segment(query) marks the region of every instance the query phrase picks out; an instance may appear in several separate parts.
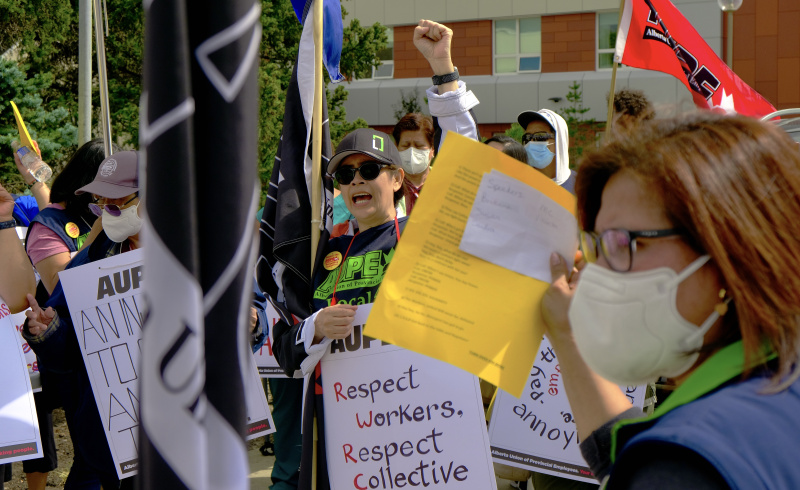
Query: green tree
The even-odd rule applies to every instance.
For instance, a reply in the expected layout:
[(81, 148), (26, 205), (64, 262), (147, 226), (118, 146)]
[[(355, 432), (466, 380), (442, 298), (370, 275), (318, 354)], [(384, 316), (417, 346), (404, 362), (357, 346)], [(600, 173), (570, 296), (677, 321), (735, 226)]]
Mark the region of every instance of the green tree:
[[(270, 176), (282, 129), (286, 91), (290, 81), (292, 68), (296, 60), (302, 29), (288, 0), (262, 0), (262, 23), (263, 29), (259, 73), (260, 99), (259, 156), (259, 174), (265, 185)], [(340, 65), (341, 72), (350, 80), (354, 74), (364, 72), (380, 65), (377, 53), (386, 46), (388, 40), (385, 27), (377, 23), (363, 28), (358, 20), (354, 19), (344, 28), (342, 53)], [(366, 127), (367, 123), (361, 118), (351, 122), (347, 120), (344, 103), (347, 99), (347, 92), (343, 84), (338, 84), (332, 93), (326, 89), (331, 137), (334, 148), (345, 134), (359, 127)], [(324, 71), (324, 81), (326, 88), (330, 81), (326, 71)], [(346, 10), (342, 7), (342, 14), (346, 16)]]
[(52, 83), (51, 75), (47, 73), (41, 74), (28, 78), (15, 62), (6, 60), (0, 58), (0, 147), (4, 156), (0, 161), (0, 173), (4, 186), (11, 192), (21, 193), (25, 192), (25, 184), (14, 163), (10, 143), (15, 140), (19, 140), (19, 133), (10, 103), (12, 100), (17, 105), (31, 137), (37, 141), (44, 160), (54, 165), (63, 160), (77, 140), (77, 128), (68, 122), (68, 112), (63, 106), (48, 110), (43, 106), (43, 100), (41, 95)]
[(392, 106), (393, 109), (395, 109), (394, 114), (396, 120), (400, 119), (408, 113), (424, 113), (422, 104), (419, 101), (419, 95), (416, 89), (411, 89), (408, 93), (404, 90), (400, 90), (401, 99), (399, 103)]
[(510, 137), (514, 139), (519, 142), (522, 142), (522, 137), (525, 133), (525, 129), (518, 123), (514, 122), (509, 129), (505, 131), (505, 135)]
[[(14, 48), (20, 53), (17, 62), (21, 71), (40, 78), (34, 89), (41, 99), (40, 108), (52, 117), (45, 123), (72, 129), (77, 123), (78, 51), (78, 0), (0, 0), (0, 54)], [(302, 27), (297, 20), (289, 0), (261, 0), (263, 32), (259, 71), (259, 171), (263, 184), (268, 181), (281, 132), (286, 92), (296, 58)], [(125, 148), (135, 147), (138, 143), (138, 114), (141, 89), (144, 15), (141, 0), (106, 0), (109, 32), (105, 40), (112, 132), (116, 143)], [(344, 74), (363, 73), (380, 64), (377, 52), (387, 46), (386, 28), (378, 24), (364, 27), (354, 19), (344, 30), (341, 69)], [(344, 105), (348, 95), (344, 85), (340, 85), (331, 93), (327, 93), (331, 132), (334, 146), (348, 132), (357, 127), (367, 126), (363, 120), (347, 121)], [(64, 148), (58, 153), (53, 146), (51, 158), (63, 160), (73, 151)], [(93, 95), (94, 121), (98, 120), (100, 104), (96, 88)], [(33, 124), (37, 116), (22, 114)], [(3, 103), (0, 114), (6, 115), (7, 103)], [(65, 117), (57, 120), (60, 111), (66, 111)], [(8, 163), (6, 157), (0, 156), (0, 162)], [(96, 65), (93, 70), (97, 87)], [(93, 52), (92, 63), (97, 63)], [(0, 177), (5, 177), (0, 166)], [(1, 123), (9, 124), (7, 117)]]
[(573, 81), (566, 96), (567, 102), (567, 106), (560, 110), (559, 112), (566, 122), (568, 129), (569, 139), (570, 167), (576, 167), (583, 153), (594, 146), (596, 141), (596, 124), (594, 118), (586, 118), (584, 115), (591, 109), (583, 106), (582, 86), (579, 82)]

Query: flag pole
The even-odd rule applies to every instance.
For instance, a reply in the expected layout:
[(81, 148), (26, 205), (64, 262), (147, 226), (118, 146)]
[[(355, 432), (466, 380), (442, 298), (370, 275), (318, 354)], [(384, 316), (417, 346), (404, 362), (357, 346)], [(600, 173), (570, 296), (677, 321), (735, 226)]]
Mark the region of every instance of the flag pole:
[[(616, 60), (616, 52), (612, 59), (612, 73), (610, 91), (608, 101), (607, 121), (604, 136), (604, 140), (608, 140), (611, 130), (611, 126), (614, 113), (614, 102), (616, 78), (618, 64)], [(619, 33), (620, 24), (622, 19), (625, 2), (625, 0), (620, 0), (620, 5), (618, 19), (618, 31)]]
[(311, 232), (311, 270), (313, 275), (315, 259), (320, 235), (321, 213), (321, 177), (322, 123), (323, 79), (323, 73), (322, 69), (323, 61), (322, 49), (323, 41), (322, 35), (323, 23), (323, 0), (314, 0), (313, 8), (314, 8), (313, 24), (315, 55), (315, 74), (314, 97), (312, 124), (312, 180), (311, 199), (312, 209)]
[(112, 152), (112, 142), (108, 87), (106, 65), (105, 49), (104, 44), (103, 19), (100, 0), (94, 0), (94, 16), (98, 71), (99, 89), (99, 94), (101, 109), (101, 118), (100, 122), (103, 135), (105, 155), (107, 157), (111, 156)]
[[(315, 54), (314, 61), (315, 71), (314, 96), (312, 122), (312, 174), (311, 205), (312, 209), (311, 230), (311, 273), (313, 278), (315, 260), (321, 232), (320, 228), (321, 222), (321, 192), (322, 188), (321, 161), (322, 140), (323, 64), (322, 48), (323, 44), (323, 0), (314, 0), (313, 7), (314, 11), (313, 22), (314, 44)], [(315, 412), (313, 423), (313, 440), (311, 478), (311, 488), (316, 490), (317, 486), (318, 442), (318, 430), (317, 417)]]

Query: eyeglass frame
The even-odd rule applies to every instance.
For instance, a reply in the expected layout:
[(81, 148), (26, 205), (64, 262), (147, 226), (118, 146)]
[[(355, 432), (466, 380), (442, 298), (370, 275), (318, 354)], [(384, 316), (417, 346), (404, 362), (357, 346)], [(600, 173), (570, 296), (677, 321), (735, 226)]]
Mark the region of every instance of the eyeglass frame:
[(97, 204), (98, 199), (88, 204), (89, 209), (95, 216), (101, 217), (104, 210), (108, 210), (109, 215), (116, 217), (120, 216), (122, 211), (126, 205), (130, 203), (135, 199), (139, 198), (138, 192), (136, 192), (133, 197), (121, 205), (111, 204)]
[[(355, 178), (356, 172), (366, 181), (371, 181), (377, 179), (384, 167), (391, 169), (392, 165), (375, 160), (367, 160), (357, 167), (345, 167), (339, 166), (332, 174), (335, 180), (341, 185), (348, 185), (352, 183)], [(373, 178), (368, 178), (361, 173), (361, 169), (370, 164), (378, 165), (379, 169)], [(345, 170), (350, 170), (351, 175), (346, 182), (338, 176), (339, 172)]]
[[(583, 230), (579, 231), (579, 242), (580, 248), (586, 261), (592, 263), (596, 262), (601, 253), (611, 269), (617, 272), (628, 272), (631, 270), (636, 250), (636, 240), (639, 238), (661, 238), (673, 236), (678, 236), (684, 234), (684, 230), (680, 228), (676, 228), (652, 230), (627, 230), (619, 228), (606, 229), (601, 233)], [(628, 235), (628, 257), (629, 255), (628, 267), (624, 270), (615, 266), (606, 251), (607, 247), (602, 244), (606, 241), (603, 236), (610, 232), (622, 232)], [(593, 259), (591, 259), (585, 248), (584, 244), (588, 242), (587, 237), (590, 239), (594, 249)]]
[(555, 134), (548, 132), (543, 131), (539, 131), (534, 133), (524, 133), (521, 139), (523, 146), (530, 142), (545, 142), (549, 140), (555, 140)]

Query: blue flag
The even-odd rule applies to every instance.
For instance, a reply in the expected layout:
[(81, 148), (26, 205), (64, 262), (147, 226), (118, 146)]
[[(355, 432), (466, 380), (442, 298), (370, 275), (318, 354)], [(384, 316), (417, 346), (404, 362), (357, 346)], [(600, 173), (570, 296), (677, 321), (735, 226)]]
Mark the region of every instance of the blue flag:
[[(324, 14), (323, 21), (323, 60), (330, 77), (333, 82), (339, 82), (344, 80), (344, 76), (340, 72), (339, 67), (340, 63), (343, 39), (343, 26), (340, 0), (324, 0), (323, 9)], [(301, 24), (305, 24), (306, 19), (314, 0), (292, 0), (292, 5), (297, 17)]]

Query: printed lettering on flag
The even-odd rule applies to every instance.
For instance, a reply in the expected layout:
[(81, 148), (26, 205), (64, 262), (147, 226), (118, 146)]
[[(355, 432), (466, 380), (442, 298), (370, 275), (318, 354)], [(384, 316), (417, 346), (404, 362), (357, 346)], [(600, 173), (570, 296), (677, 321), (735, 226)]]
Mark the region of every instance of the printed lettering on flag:
[(695, 105), (702, 109), (712, 109), (755, 117), (761, 117), (775, 111), (774, 107), (763, 97), (745, 83), (723, 62), (686, 19), (669, 0), (626, 0), (616, 44), (615, 61), (629, 66), (668, 73), (677, 78), (690, 90)]

